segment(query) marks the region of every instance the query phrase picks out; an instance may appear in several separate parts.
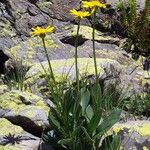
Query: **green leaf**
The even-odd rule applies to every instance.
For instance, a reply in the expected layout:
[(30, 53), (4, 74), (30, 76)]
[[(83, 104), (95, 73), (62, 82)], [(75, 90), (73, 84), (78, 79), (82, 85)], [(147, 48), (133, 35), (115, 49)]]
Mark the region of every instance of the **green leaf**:
[(85, 127), (81, 127), (84, 132), (86, 137), (89, 142), (93, 143), (93, 141), (88, 132), (86, 128)]
[(79, 125), (75, 127), (73, 132), (71, 133), (71, 137), (74, 138), (81, 132), (81, 125)]
[(89, 122), (93, 116), (94, 114), (92, 107), (89, 105), (86, 109), (86, 113), (87, 121)]
[(104, 119), (100, 125), (98, 127), (96, 131), (97, 134), (96, 134), (95, 138), (100, 137), (98, 136), (102, 135), (110, 129), (115, 123), (119, 121), (121, 112), (121, 110), (117, 109), (113, 110), (110, 114), (110, 115), (105, 118)]
[(59, 129), (60, 128), (60, 124), (59, 123), (53, 115), (49, 115), (49, 119), (50, 125), (57, 127)]
[(118, 150), (116, 149), (112, 149), (112, 148), (111, 144), (113, 139), (113, 135), (108, 135), (110, 136), (106, 136), (103, 140), (101, 146), (100, 145), (99, 150)]
[(55, 109), (51, 107), (51, 110), (49, 112), (48, 118), (50, 125), (57, 129), (60, 129), (61, 125), (60, 127), (60, 117)]
[(72, 118), (79, 121), (80, 117), (82, 114), (82, 109), (80, 105), (77, 106), (79, 107), (74, 107), (75, 111), (74, 112), (74, 116), (73, 117), (75, 118)]
[(60, 140), (60, 135), (55, 132), (56, 131), (51, 130), (49, 131), (48, 132), (43, 134), (42, 138), (44, 142), (51, 144), (50, 145), (55, 147), (56, 146), (57, 147), (61, 145), (58, 144), (59, 138)]
[(70, 138), (66, 138), (68, 139), (63, 139), (58, 141), (58, 144), (63, 145), (71, 145), (72, 141), (72, 139)]
[(97, 110), (99, 111), (95, 112), (93, 116), (87, 126), (88, 129), (91, 133), (96, 129), (100, 122), (102, 114), (102, 111), (101, 110)]
[(103, 101), (102, 91), (100, 86), (98, 83), (98, 87), (95, 83), (94, 85), (90, 85), (90, 89), (92, 100), (93, 107), (94, 111), (95, 111), (102, 106), (102, 99)]
[(70, 89), (67, 91), (66, 92), (63, 99), (62, 103), (63, 111), (64, 112), (66, 117), (68, 117), (69, 113), (72, 111), (74, 104), (75, 100), (74, 99), (73, 91), (74, 90)]
[(111, 144), (113, 150), (120, 150), (121, 144), (121, 140), (119, 135), (115, 135), (113, 138), (113, 140)]
[(99, 150), (120, 150), (120, 145), (121, 147), (120, 143), (121, 144), (120, 136), (118, 135), (110, 135), (106, 137), (105, 137), (102, 142), (101, 147), (99, 147)]
[(81, 101), (82, 113), (85, 114), (85, 111), (89, 103), (90, 99), (90, 93), (88, 89), (84, 88), (82, 88), (81, 91)]

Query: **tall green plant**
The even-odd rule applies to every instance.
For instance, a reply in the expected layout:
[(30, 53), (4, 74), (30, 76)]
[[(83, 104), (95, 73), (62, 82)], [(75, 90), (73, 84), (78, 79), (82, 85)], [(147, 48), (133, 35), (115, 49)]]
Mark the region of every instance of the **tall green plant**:
[[(92, 84), (84, 78), (79, 79), (78, 62), (78, 53), (77, 49), (78, 45), (78, 39), (81, 19), (85, 18), (92, 14), (92, 13), (85, 11), (78, 11), (74, 9), (70, 11), (73, 16), (77, 19), (78, 23), (76, 39), (75, 44), (75, 65), (76, 81), (76, 85), (72, 84), (69, 84), (66, 90), (64, 82), (58, 83), (56, 81), (46, 47), (45, 42), (45, 37), (47, 33), (53, 31), (53, 27), (41, 28), (42, 27), (33, 28), (32, 36), (33, 35), (39, 36), (42, 39), (43, 45), (48, 63), (49, 69), (47, 72), (41, 62), (41, 64), (48, 78), (50, 92), (52, 96), (51, 101), (54, 103), (50, 107), (48, 118), (49, 123), (51, 127), (50, 131), (43, 135), (43, 140), (49, 142), (53, 147), (58, 148), (62, 148), (70, 150), (86, 150), (84, 149), (91, 150), (97, 150), (103, 147), (104, 150), (117, 150), (120, 145), (120, 140), (118, 136), (113, 136), (110, 138), (105, 138), (107, 132), (115, 123), (119, 121), (121, 111), (118, 109), (112, 109), (109, 111), (105, 111), (102, 107), (103, 103), (102, 100), (105, 101), (105, 97), (102, 99), (102, 95), (101, 88), (99, 88), (98, 75), (96, 71), (96, 83)], [(94, 62), (96, 62), (96, 55), (94, 49), (93, 50), (94, 58)], [(95, 42), (95, 38), (94, 29), (93, 30), (93, 43)], [(103, 6), (103, 4), (97, 1), (95, 1), (98, 5)], [(98, 64), (94, 63), (95, 70), (97, 70), (97, 65)], [(101, 142), (102, 146), (100, 144)]]
[[(96, 85), (90, 85), (89, 89), (85, 86), (81, 88), (81, 97), (78, 109), (75, 113), (74, 110), (76, 107), (76, 101), (77, 95), (75, 94), (75, 90), (71, 85), (70, 87), (65, 93), (62, 98), (62, 102), (61, 113), (60, 113), (53, 107), (51, 107), (51, 110), (49, 116), (49, 122), (52, 128), (51, 129), (43, 138), (44, 140), (57, 147), (62, 146), (67, 149), (70, 150), (77, 150), (75, 149), (83, 150), (87, 149), (92, 150), (98, 150), (101, 146), (100, 147), (100, 142), (107, 132), (115, 123), (119, 121), (121, 111), (117, 109), (115, 109), (105, 114), (101, 108), (97, 109), (97, 108), (94, 103), (96, 101), (92, 98), (96, 93), (95, 89)], [(103, 142), (103, 144), (106, 150), (108, 150), (107, 146), (111, 148), (109, 149), (112, 150), (117, 150), (119, 146), (119, 140), (117, 137), (117, 141), (116, 142), (114, 138), (114, 143), (118, 142), (118, 143), (117, 148), (112, 149), (111, 147), (115, 146), (111, 140), (105, 139), (110, 145), (109, 146), (104, 144)], [(76, 120), (76, 126), (74, 123)], [(75, 115), (73, 114), (76, 113)], [(55, 143), (54, 141), (55, 138)]]

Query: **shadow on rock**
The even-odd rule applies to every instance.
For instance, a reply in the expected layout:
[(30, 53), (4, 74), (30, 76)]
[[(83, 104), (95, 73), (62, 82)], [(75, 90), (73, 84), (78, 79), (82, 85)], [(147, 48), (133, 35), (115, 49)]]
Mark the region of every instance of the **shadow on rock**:
[(9, 134), (4, 136), (2, 142), (1, 140), (0, 145), (4, 145), (3, 146), (10, 144), (11, 145), (19, 144), (23, 139), (22, 138), (22, 136), (15, 136), (15, 134), (13, 134), (9, 133)]
[[(59, 40), (63, 43), (68, 44), (69, 44), (73, 46), (75, 46), (75, 44), (76, 36), (67, 36)], [(87, 42), (87, 39), (83, 38), (82, 35), (79, 35), (77, 43), (79, 43), (76, 45), (80, 46), (83, 45), (86, 40)]]
[(9, 58), (1, 49), (0, 52), (0, 74), (4, 74), (5, 72), (5, 63)]

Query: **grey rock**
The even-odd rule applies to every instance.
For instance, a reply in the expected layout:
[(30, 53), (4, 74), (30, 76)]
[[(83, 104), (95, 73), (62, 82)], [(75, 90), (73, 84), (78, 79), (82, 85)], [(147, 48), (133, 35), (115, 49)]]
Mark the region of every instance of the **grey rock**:
[(13, 124), (7, 120), (3, 118), (0, 118), (0, 124), (2, 128), (0, 130), (0, 149), (9, 149), (14, 150), (18, 149), (23, 150), (53, 150), (53, 148), (49, 145), (43, 142), (41, 138), (42, 137), (37, 137), (25, 131), (20, 127), (16, 125)]
[(20, 126), (26, 131), (38, 137), (41, 137), (43, 130), (48, 127), (47, 115), (46, 115), (49, 110), (49, 108), (44, 103), (43, 99), (39, 97), (28, 92), (23, 92), (17, 91), (13, 90), (15, 91), (5, 92), (5, 93), (0, 95), (0, 101), (1, 99), (0, 108), (0, 117), (5, 118), (14, 124)]
[(150, 121), (140, 120), (133, 120), (131, 121), (132, 120), (122, 123), (118, 123), (112, 128), (116, 129), (113, 131), (117, 131), (117, 132), (121, 137), (121, 144), (123, 148), (123, 150), (130, 150), (128, 149), (134, 150), (132, 149), (137, 150), (141, 150), (145, 149), (143, 147), (147, 148), (147, 150), (150, 146), (150, 133), (149, 131)]

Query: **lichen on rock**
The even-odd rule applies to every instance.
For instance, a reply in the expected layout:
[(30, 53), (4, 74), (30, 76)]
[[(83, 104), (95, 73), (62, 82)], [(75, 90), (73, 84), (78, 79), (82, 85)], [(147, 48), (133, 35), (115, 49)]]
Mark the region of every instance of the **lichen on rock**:
[(16, 90), (12, 90), (12, 91), (4, 93), (5, 94), (0, 95), (0, 107), (3, 112), (3, 117), (7, 118), (12, 117), (19, 116), (23, 118), (28, 118), (34, 122), (35, 124), (40, 125), (46, 122), (47, 121), (47, 117), (49, 109), (46, 104), (41, 97), (37, 97), (39, 96), (33, 94), (26, 91), (27, 92), (21, 92)]
[[(74, 60), (75, 59), (69, 59), (65, 60), (65, 59), (63, 60), (52, 60), (51, 62), (54, 73), (55, 74), (56, 80), (60, 81), (61, 80), (63, 76), (67, 76), (67, 80), (68, 79), (73, 81), (75, 78)], [(38, 63), (31, 67), (31, 68), (26, 75), (27, 81), (26, 79), (26, 84), (31, 84), (31, 85), (38, 82), (40, 79), (41, 77), (41, 81), (43, 77), (45, 77), (45, 73), (40, 63)], [(86, 74), (94, 74), (95, 70), (94, 69), (94, 63), (92, 58), (79, 58), (78, 61), (79, 64), (78, 65), (80, 72), (80, 77), (84, 76)], [(103, 67), (109, 67), (110, 64), (115, 65), (117, 69), (121, 68), (119, 63), (117, 61), (109, 59), (104, 59), (98, 58), (97, 61), (98, 69), (100, 77), (104, 72)], [(47, 69), (48, 71), (48, 66), (47, 62), (44, 62), (42, 63), (46, 71)]]
[[(110, 36), (106, 36), (101, 32), (97, 30), (95, 32), (95, 40), (100, 42), (104, 42), (107, 43), (105, 42), (109, 43), (110, 40), (112, 44), (114, 42), (115, 43), (119, 43), (119, 38), (113, 38)], [(83, 38), (90, 40), (92, 40), (92, 35), (93, 29), (91, 27), (82, 25), (80, 27), (80, 36), (81, 34)], [(77, 27), (77, 25), (74, 25), (71, 31), (71, 35), (73, 36), (76, 35)]]
[(150, 126), (150, 122), (148, 121), (143, 121), (139, 120), (137, 121), (128, 121), (124, 123), (117, 123), (113, 126), (111, 130), (117, 134), (119, 134), (121, 136), (122, 142), (122, 146), (124, 150), (127, 150), (132, 149), (139, 150), (142, 146), (143, 148), (143, 149), (147, 150), (147, 149), (149, 146), (150, 134), (149, 130)]
[[(43, 49), (43, 47), (41, 39), (37, 37), (33, 37), (35, 38), (30, 38), (29, 40), (22, 42), (11, 48), (6, 50), (7, 53), (15, 59), (22, 59), (25, 63), (26, 65), (30, 65), (29, 66), (38, 61), (39, 54), (41, 58), (42, 57), (45, 56), (43, 51), (41, 54), (41, 52)], [(52, 49), (57, 48), (55, 47), (59, 47), (58, 46), (53, 40), (50, 36), (47, 36), (45, 40), (46, 46), (49, 52), (52, 53)], [(44, 56), (41, 56), (42, 55)]]
[(20, 134), (23, 130), (21, 127), (13, 125), (13, 124), (6, 119), (4, 118), (0, 118), (0, 128), (1, 126), (0, 131), (0, 136), (9, 135), (9, 134), (13, 135), (16, 134)]

